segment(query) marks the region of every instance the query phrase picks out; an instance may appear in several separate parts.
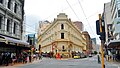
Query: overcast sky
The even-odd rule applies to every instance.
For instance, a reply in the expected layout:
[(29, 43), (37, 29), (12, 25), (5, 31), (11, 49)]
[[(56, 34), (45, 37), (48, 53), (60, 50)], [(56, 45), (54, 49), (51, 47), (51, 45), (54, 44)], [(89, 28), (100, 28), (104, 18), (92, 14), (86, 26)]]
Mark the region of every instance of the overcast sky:
[[(25, 19), (26, 25), (26, 32), (30, 34), (31, 33), (35, 33), (35, 29), (36, 29), (35, 27), (37, 26), (39, 21), (47, 20), (49, 21), (53, 21), (55, 17), (56, 18), (59, 13), (66, 13), (66, 16), (67, 14), (69, 19), (70, 17), (72, 21), (81, 21), (84, 25), (84, 30), (89, 32), (91, 38), (95, 38), (96, 37), (98, 41), (99, 37), (98, 39), (99, 36), (96, 35), (96, 26), (95, 22), (98, 18), (98, 14), (103, 12), (104, 4), (105, 3), (112, 1), (110, 0), (25, 0), (25, 9), (26, 21)], [(81, 7), (82, 4), (82, 9)]]

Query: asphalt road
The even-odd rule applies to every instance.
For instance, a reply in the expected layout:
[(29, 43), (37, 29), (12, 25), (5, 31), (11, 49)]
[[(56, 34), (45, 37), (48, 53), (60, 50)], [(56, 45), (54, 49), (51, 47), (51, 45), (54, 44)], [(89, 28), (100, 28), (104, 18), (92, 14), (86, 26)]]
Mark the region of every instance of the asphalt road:
[[(95, 57), (82, 59), (65, 59), (59, 60), (47, 58), (43, 58), (42, 60), (34, 62), (35, 63), (31, 63), (19, 65), (15, 66), (17, 65), (9, 67), (10, 68), (101, 68), (101, 64), (98, 64), (96, 55)], [(107, 62), (105, 62), (105, 68), (118, 68), (118, 66), (111, 64)]]

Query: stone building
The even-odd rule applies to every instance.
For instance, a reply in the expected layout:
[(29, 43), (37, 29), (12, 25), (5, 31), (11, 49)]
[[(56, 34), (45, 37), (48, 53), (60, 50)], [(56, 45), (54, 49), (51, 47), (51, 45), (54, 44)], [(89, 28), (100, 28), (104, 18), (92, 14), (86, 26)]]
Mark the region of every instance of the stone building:
[(23, 41), (22, 42), (23, 33), (24, 29), (23, 28), (24, 12), (24, 0), (0, 0), (0, 52), (11, 52), (18, 53), (22, 51), (20, 50), (29, 49), (29, 44), (27, 42)]
[(68, 19), (67, 15), (64, 14), (66, 13), (60, 13), (59, 16), (58, 14), (56, 19), (54, 19), (54, 20), (48, 27), (47, 25), (47, 29), (46, 27), (43, 32), (42, 31), (40, 35), (38, 35), (38, 41), (40, 42), (38, 42), (41, 47), (41, 51), (44, 52), (49, 52), (51, 51), (55, 53), (53, 54), (60, 53), (60, 55), (64, 55), (64, 57), (71, 57), (71, 54), (73, 51), (78, 52), (82, 52), (86, 50), (86, 41), (84, 37), (78, 28), (76, 27), (75, 26), (71, 20), (72, 19)]

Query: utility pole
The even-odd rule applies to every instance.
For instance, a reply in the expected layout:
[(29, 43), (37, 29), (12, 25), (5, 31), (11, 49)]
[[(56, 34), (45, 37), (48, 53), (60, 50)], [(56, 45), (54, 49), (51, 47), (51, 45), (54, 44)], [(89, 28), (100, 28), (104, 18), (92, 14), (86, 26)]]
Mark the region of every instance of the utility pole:
[(103, 37), (104, 39), (103, 34), (102, 23), (102, 19), (101, 14), (99, 14), (99, 18), (100, 30), (101, 36), (100, 34), (101, 38), (100, 36), (101, 44), (101, 56), (102, 60), (101, 58), (102, 64), (102, 68), (105, 68), (104, 60), (104, 56), (103, 47), (104, 42)]

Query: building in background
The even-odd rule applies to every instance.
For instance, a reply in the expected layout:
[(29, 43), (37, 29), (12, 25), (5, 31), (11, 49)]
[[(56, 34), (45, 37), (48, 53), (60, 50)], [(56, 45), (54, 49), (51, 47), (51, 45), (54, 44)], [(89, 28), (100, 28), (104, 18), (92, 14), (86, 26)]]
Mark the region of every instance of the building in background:
[(82, 22), (80, 21), (76, 21), (72, 23), (76, 24), (74, 25), (78, 27), (77, 28), (81, 31), (83, 31), (84, 27)]
[(29, 50), (29, 46), (30, 47), (28, 43), (24, 41), (22, 41), (23, 34), (24, 32), (23, 33), (24, 28), (23, 30), (24, 26), (23, 28), (24, 13), (24, 0), (0, 0), (0, 53), (9, 52), (15, 53), (17, 54), (17, 58), (19, 54), (24, 50)]
[(91, 38), (92, 42), (92, 52), (97, 51), (97, 47), (96, 44), (97, 46), (96, 42), (96, 38)]
[(37, 43), (36, 41), (37, 45), (36, 43), (36, 49), (39, 50), (39, 53), (43, 52), (41, 50), (41, 37), (42, 39), (41, 35), (44, 31), (51, 23), (49, 21), (45, 20), (46, 21), (39, 21), (39, 25), (37, 33)]
[(91, 54), (93, 49), (92, 45), (92, 41), (90, 36), (88, 32), (87, 31), (83, 31), (82, 34), (84, 35), (86, 39), (86, 45), (87, 43), (86, 48), (87, 55)]
[(38, 35), (43, 33), (47, 26), (48, 27), (51, 23), (50, 22), (46, 20), (47, 21), (41, 21), (39, 22)]
[[(54, 21), (45, 28), (43, 32), (41, 30), (41, 34), (38, 35), (38, 41), (40, 42), (38, 42), (41, 47), (42, 52), (52, 52), (50, 51), (54, 52), (54, 54), (60, 53), (60, 55), (62, 55), (64, 57), (71, 57), (72, 52), (81, 52), (86, 51), (86, 41), (84, 37), (78, 28), (76, 27), (75, 26), (71, 20), (66, 17), (68, 16), (64, 14), (66, 13), (60, 13), (59, 16), (58, 14), (56, 19), (54, 19)], [(42, 30), (42, 27), (41, 28)]]
[(28, 39), (27, 42), (31, 45), (35, 47), (36, 40), (35, 35), (36, 34), (29, 34), (27, 35)]

